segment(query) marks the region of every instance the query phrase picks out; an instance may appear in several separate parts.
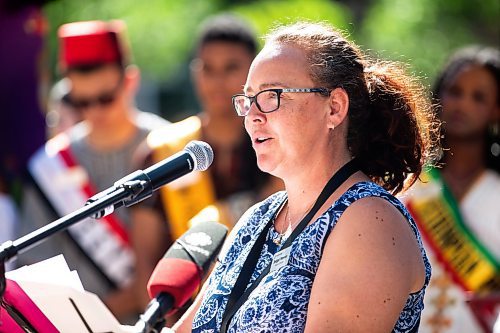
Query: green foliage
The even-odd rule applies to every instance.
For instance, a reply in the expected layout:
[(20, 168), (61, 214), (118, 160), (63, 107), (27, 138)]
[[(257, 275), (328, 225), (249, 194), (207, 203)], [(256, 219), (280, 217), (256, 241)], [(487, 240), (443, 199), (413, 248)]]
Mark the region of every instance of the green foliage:
[(51, 51), (51, 62), (55, 67), (57, 44), (56, 33), (57, 29), (61, 24), (74, 21), (102, 19), (121, 19), (125, 21), (128, 27), (128, 34), (130, 39), (135, 61), (145, 73), (159, 80), (165, 78), (181, 64), (185, 64), (187, 58), (192, 49), (198, 25), (206, 17), (224, 9), (240, 15), (248, 20), (260, 35), (268, 31), (270, 27), (278, 22), (283, 23), (291, 22), (298, 19), (321, 20), (330, 22), (339, 27), (347, 27), (350, 14), (346, 7), (326, 0), (303, 1), (299, 0), (285, 1), (272, 1), (268, 0), (251, 2), (240, 1), (233, 5), (231, 1), (203, 1), (199, 0), (179, 1), (155, 0), (142, 1), (128, 0), (92, 0), (81, 2), (70, 0), (59, 0), (46, 5), (45, 10), (52, 27), (50, 32), (49, 47)]
[(299, 20), (320, 21), (328, 22), (341, 29), (347, 29), (351, 15), (349, 9), (345, 6), (331, 1), (323, 0), (313, 0), (309, 1), (297, 0), (282, 1), (270, 0), (264, 0), (248, 4), (235, 6), (230, 9), (239, 14), (254, 24), (259, 35), (264, 35), (271, 29), (279, 24), (285, 24), (295, 22)]
[(126, 22), (135, 60), (146, 77), (153, 79), (160, 85), (160, 106), (163, 114), (168, 115), (183, 110), (196, 108), (189, 80), (188, 63), (199, 23), (208, 16), (223, 11), (233, 12), (243, 17), (252, 24), (258, 34), (263, 35), (277, 24), (299, 20), (326, 21), (345, 31), (364, 49), (382, 58), (398, 60), (409, 63), (411, 70), (417, 73), (429, 84), (444, 61), (454, 49), (469, 43), (491, 44), (498, 47), (500, 32), (498, 21), (500, 14), (500, 0), (346, 0), (341, 2), (325, 0), (253, 0), (187, 0), (183, 1), (163, 0), (89, 0), (83, 1), (59, 0), (48, 3), (44, 8), (51, 26), (49, 42), (51, 65), (55, 71), (57, 46), (56, 29), (63, 23), (80, 20), (106, 19), (122, 19)]
[(404, 61), (409, 63), (414, 71), (425, 79), (428, 84), (452, 51), (466, 44), (498, 44), (499, 34), (498, 18), (500, 13), (500, 2), (496, 0), (488, 0), (479, 2), (468, 0), (439, 1), (433, 0), (380, 0), (374, 2), (367, 12), (358, 36), (359, 42), (373, 50), (382, 57)]
[(74, 21), (103, 19), (101, 20), (121, 19), (126, 22), (128, 29), (128, 34), (133, 52), (134, 60), (144, 72), (158, 80), (167, 77), (169, 72), (175, 68), (179, 63), (183, 63), (194, 42), (193, 36), (200, 21), (208, 15), (215, 12), (218, 8), (216, 1), (199, 1), (195, 0), (183, 1), (149, 0), (145, 1), (127, 0), (89, 0), (85, 1), (61, 0), (47, 4), (45, 11), (52, 26), (49, 42), (52, 64), (56, 62), (57, 39), (56, 37), (57, 29), (61, 24)]

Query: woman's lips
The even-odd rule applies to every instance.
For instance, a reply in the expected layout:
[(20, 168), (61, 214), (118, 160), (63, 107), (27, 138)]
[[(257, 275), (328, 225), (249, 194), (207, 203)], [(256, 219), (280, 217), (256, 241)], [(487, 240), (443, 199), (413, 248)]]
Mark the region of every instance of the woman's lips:
[(261, 146), (269, 142), (272, 138), (268, 136), (262, 135), (257, 135), (259, 136), (255, 136), (253, 140), (253, 145), (254, 147), (258, 146)]

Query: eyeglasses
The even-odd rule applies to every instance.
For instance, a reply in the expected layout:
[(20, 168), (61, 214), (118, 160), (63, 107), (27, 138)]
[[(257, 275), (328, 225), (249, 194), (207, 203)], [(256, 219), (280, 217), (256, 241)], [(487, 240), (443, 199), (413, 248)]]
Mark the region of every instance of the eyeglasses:
[(250, 110), (252, 103), (255, 103), (259, 111), (263, 113), (269, 113), (278, 110), (280, 106), (280, 98), (282, 93), (319, 93), (325, 96), (329, 96), (330, 90), (323, 88), (274, 88), (272, 89), (266, 89), (259, 92), (253, 96), (247, 96), (243, 94), (239, 94), (232, 96), (232, 101), (234, 109), (239, 116), (247, 116)]
[(100, 106), (105, 107), (110, 105), (116, 100), (118, 92), (122, 85), (123, 80), (121, 78), (118, 84), (113, 90), (108, 92), (104, 92), (97, 96), (92, 98), (76, 98), (72, 97), (70, 93), (68, 93), (62, 97), (62, 101), (68, 105), (80, 111), (89, 108), (93, 106)]

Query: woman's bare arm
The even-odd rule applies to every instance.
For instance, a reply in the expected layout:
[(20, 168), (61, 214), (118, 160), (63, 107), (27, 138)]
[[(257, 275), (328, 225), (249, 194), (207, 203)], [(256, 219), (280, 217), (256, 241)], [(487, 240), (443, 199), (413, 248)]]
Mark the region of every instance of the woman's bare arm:
[(425, 269), (414, 234), (402, 214), (388, 202), (379, 198), (365, 198), (354, 203), (345, 211), (327, 240), (324, 252), (313, 286), (307, 314), (306, 332), (390, 332), (394, 326), (409, 294), (422, 288), (425, 277)]

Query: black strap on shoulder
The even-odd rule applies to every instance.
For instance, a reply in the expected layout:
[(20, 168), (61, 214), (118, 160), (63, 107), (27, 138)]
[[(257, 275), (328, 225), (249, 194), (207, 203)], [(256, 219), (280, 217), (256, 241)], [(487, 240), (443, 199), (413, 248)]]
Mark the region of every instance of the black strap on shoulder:
[[(247, 299), (251, 292), (258, 286), (261, 281), (269, 272), (271, 267), (271, 263), (266, 267), (257, 279), (253, 281), (252, 285), (246, 288), (254, 271), (269, 230), (275, 219), (273, 216), (264, 228), (253, 246), (244, 264), (230, 295), (226, 306), (221, 325), (221, 333), (226, 333), (232, 318), (236, 312)], [(309, 223), (313, 217), (325, 202), (341, 184), (345, 182), (350, 176), (359, 170), (359, 166), (356, 160), (354, 159), (347, 163), (335, 173), (325, 186), (316, 201), (314, 205), (294, 230), (290, 236), (283, 245), (280, 251), (290, 246), (295, 239)], [(277, 214), (281, 209), (277, 209)]]

